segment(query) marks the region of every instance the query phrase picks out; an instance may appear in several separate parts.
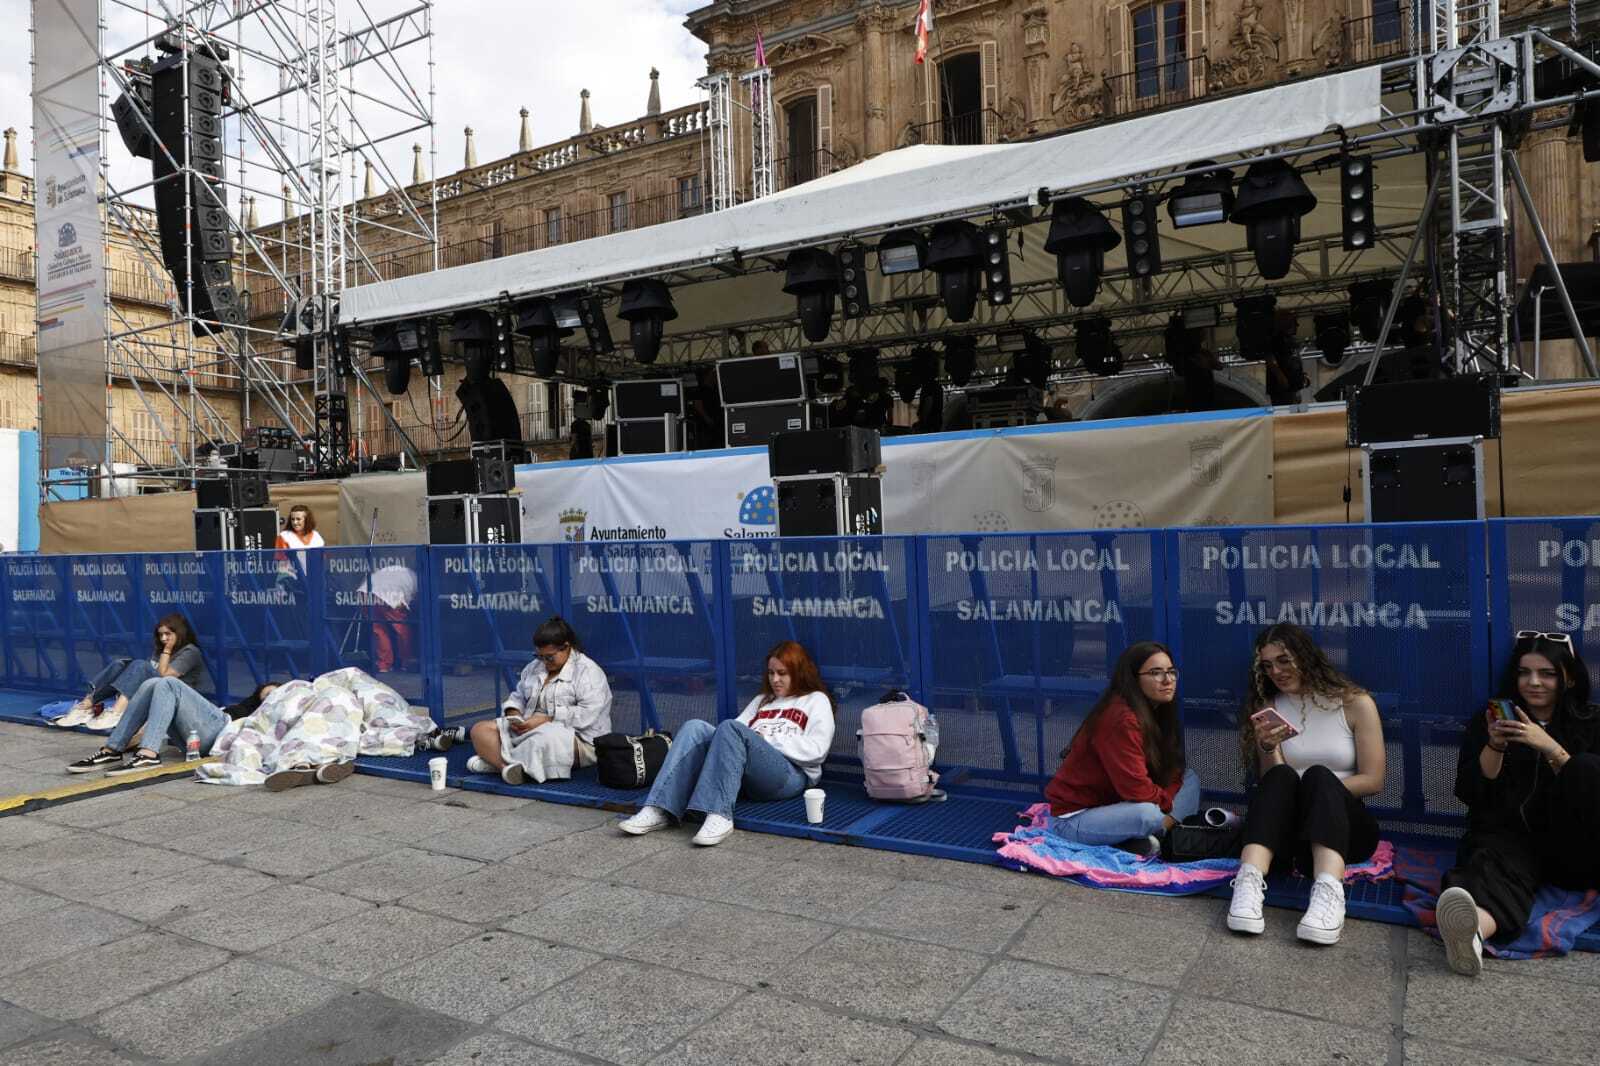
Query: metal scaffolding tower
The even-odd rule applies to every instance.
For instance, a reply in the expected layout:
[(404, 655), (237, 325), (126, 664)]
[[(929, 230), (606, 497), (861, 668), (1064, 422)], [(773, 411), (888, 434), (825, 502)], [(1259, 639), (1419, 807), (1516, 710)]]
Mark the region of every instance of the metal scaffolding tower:
[(709, 169), (710, 210), (721, 210), (738, 203), (737, 189), (734, 184), (734, 157), (735, 153), (733, 116), (734, 100), (731, 74), (724, 72), (701, 79), (697, 84), (706, 94), (708, 106), (707, 134), (709, 142), (709, 156), (707, 161)]
[(769, 195), (776, 190), (774, 171), (774, 119), (772, 97), (772, 75), (769, 67), (762, 66), (740, 77), (747, 89), (751, 122), (751, 186), (750, 195), (752, 199)]

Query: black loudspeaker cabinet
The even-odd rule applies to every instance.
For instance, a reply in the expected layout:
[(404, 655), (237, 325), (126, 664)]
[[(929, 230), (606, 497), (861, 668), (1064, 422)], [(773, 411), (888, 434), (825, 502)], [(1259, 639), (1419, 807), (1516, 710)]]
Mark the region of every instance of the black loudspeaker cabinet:
[(1370, 445), (1364, 448), (1366, 521), (1376, 523), (1426, 521), (1481, 520), (1485, 517), (1482, 444), (1476, 437), (1445, 440)]
[(202, 508), (194, 510), (196, 551), (228, 550), (268, 550), (275, 547), (279, 528), (279, 515), (275, 508)]
[(1500, 437), (1500, 387), (1497, 375), (1487, 374), (1418, 381), (1405, 381), (1354, 387), (1348, 402), (1347, 440), (1350, 447), (1383, 442), (1479, 437), (1492, 440)]
[(769, 442), (769, 471), (773, 478), (828, 473), (866, 473), (876, 470), (881, 464), (881, 441), (878, 431), (852, 426), (779, 433)]
[(668, 414), (657, 418), (621, 421), (617, 422), (617, 455), (663, 454), (682, 451), (681, 422), (675, 415)]
[(490, 495), (455, 495), (427, 498), (429, 544), (508, 544), (521, 542), (521, 496), (494, 494)]
[(479, 491), (476, 463), (469, 459), (456, 460), (441, 460), (428, 463), (425, 469), (425, 488), (427, 497), (474, 494)]
[(720, 401), (725, 408), (751, 404), (767, 404), (804, 401), (806, 397), (805, 373), (802, 358), (797, 352), (721, 360), (716, 364)]
[(811, 428), (812, 405), (802, 401), (786, 403), (754, 405), (724, 409), (727, 447), (768, 446), (774, 434), (807, 430)]
[(615, 421), (657, 420), (666, 415), (671, 415), (680, 420), (685, 416), (683, 384), (676, 378), (650, 379), (615, 382), (612, 387), (612, 410)]
[(198, 508), (213, 509), (264, 508), (268, 501), (268, 489), (266, 480), (258, 476), (231, 476), (201, 480), (196, 483), (196, 501)]
[(521, 442), (523, 438), (520, 417), (513, 398), (505, 382), (496, 377), (477, 384), (463, 380), (456, 390), (456, 396), (464, 412), (470, 439), (473, 443), (495, 441)]
[(780, 537), (883, 535), (881, 478), (876, 475), (825, 474), (813, 476), (775, 478), (778, 512), (778, 533)]

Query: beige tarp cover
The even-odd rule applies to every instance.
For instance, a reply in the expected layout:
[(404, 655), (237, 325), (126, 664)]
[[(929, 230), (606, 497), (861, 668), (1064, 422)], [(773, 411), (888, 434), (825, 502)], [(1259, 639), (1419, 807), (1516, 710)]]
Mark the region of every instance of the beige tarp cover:
[[(425, 475), (420, 471), (371, 474), (350, 478), (340, 483), (339, 502), (340, 523), (347, 544), (362, 545), (370, 542), (396, 544), (428, 544), (425, 496)], [(373, 537), (372, 526), (375, 511), (377, 516), (377, 534)]]

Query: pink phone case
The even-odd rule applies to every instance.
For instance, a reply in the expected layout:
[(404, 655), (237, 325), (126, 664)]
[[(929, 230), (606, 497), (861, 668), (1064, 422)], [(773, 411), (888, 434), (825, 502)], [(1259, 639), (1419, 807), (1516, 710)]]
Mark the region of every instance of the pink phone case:
[(1269, 721), (1273, 724), (1288, 729), (1292, 735), (1298, 735), (1299, 730), (1291, 723), (1272, 707), (1266, 707), (1252, 715), (1252, 722)]

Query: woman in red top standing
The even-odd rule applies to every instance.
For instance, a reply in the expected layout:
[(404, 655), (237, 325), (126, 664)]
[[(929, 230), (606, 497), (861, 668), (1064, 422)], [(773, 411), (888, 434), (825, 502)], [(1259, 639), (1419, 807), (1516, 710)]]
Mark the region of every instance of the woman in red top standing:
[(1158, 854), (1160, 835), (1199, 810), (1199, 775), (1185, 768), (1176, 698), (1177, 672), (1167, 648), (1156, 642), (1140, 642), (1129, 647), (1118, 659), (1110, 682), (1063, 753), (1063, 762), (1044, 792), (1051, 806), (1053, 832), (1065, 839), (1088, 845), (1118, 844), (1144, 855)]

